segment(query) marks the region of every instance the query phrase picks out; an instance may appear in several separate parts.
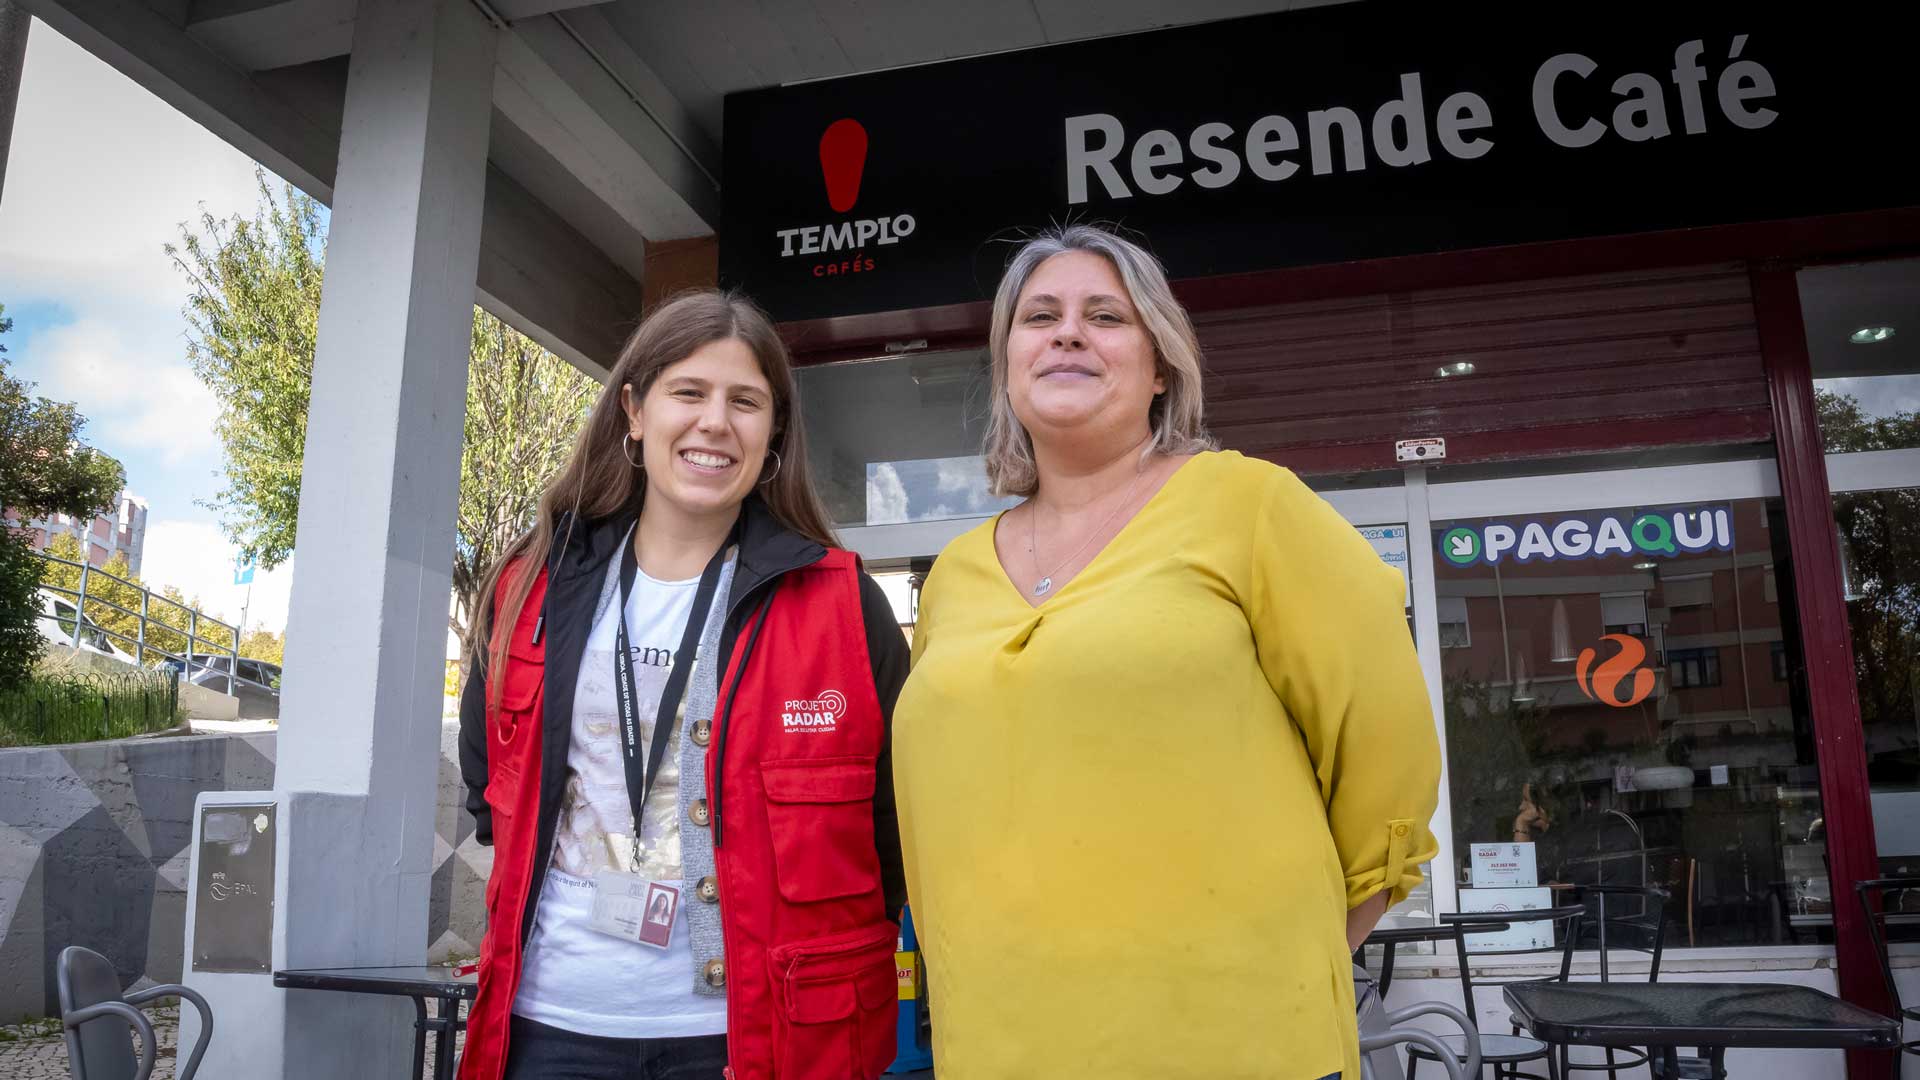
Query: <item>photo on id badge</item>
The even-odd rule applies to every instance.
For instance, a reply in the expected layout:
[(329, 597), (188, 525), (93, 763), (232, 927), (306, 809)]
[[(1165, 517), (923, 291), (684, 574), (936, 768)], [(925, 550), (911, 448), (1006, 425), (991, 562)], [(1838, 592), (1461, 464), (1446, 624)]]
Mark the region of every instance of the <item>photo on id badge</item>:
[(669, 944), (677, 910), (678, 890), (658, 882), (651, 882), (649, 888), (645, 918), (639, 937), (642, 942), (664, 948)]

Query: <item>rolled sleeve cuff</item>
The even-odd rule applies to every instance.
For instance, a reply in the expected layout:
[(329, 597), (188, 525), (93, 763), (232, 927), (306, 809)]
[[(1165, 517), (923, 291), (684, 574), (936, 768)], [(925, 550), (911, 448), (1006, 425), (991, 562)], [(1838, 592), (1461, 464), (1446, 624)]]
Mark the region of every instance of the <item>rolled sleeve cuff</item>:
[(1384, 890), (1389, 894), (1388, 907), (1401, 903), (1424, 878), (1420, 866), (1437, 855), (1437, 841), (1423, 823), (1410, 818), (1391, 819), (1386, 825), (1385, 861), (1358, 871), (1351, 868), (1345, 877), (1348, 910), (1354, 909)]

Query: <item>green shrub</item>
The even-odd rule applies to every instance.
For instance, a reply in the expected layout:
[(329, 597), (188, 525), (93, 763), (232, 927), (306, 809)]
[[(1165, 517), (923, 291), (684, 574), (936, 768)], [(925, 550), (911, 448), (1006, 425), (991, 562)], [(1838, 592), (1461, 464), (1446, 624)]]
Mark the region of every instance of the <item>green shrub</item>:
[(0, 693), (0, 746), (48, 745), (121, 738), (165, 730), (180, 723), (177, 672), (162, 670), (115, 673), (93, 672), (52, 672), (41, 670), (31, 674), (20, 688)]

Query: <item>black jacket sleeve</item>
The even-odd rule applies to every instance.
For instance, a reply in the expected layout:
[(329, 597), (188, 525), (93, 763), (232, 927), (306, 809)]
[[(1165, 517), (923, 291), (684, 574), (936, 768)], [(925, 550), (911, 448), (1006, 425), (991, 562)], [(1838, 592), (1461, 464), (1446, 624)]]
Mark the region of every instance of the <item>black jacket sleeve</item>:
[(490, 640), (491, 605), (487, 603), (477, 640), (482, 643), (473, 658), (460, 701), (459, 765), (466, 791), (465, 808), (475, 821), (475, 838), (483, 845), (492, 846), (491, 810), (485, 799), (485, 790), (488, 780), (488, 745), (486, 725), (486, 688), (485, 667), (487, 659), (486, 642)]
[(861, 576), (861, 601), (867, 646), (884, 725), (883, 740), (877, 766), (876, 788), (873, 802), (875, 834), (888, 917), (898, 922), (907, 898), (891, 757), (891, 731), (894, 706), (908, 674), (910, 651), (887, 597), (877, 582), (863, 572)]

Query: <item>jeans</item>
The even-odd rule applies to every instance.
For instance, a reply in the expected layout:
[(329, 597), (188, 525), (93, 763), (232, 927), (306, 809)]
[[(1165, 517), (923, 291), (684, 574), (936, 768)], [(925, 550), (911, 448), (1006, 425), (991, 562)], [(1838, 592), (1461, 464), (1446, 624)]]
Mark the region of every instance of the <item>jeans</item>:
[(505, 1080), (720, 1080), (728, 1061), (725, 1035), (677, 1038), (641, 1039), (608, 1038), (577, 1033), (514, 1015), (511, 1022)]

